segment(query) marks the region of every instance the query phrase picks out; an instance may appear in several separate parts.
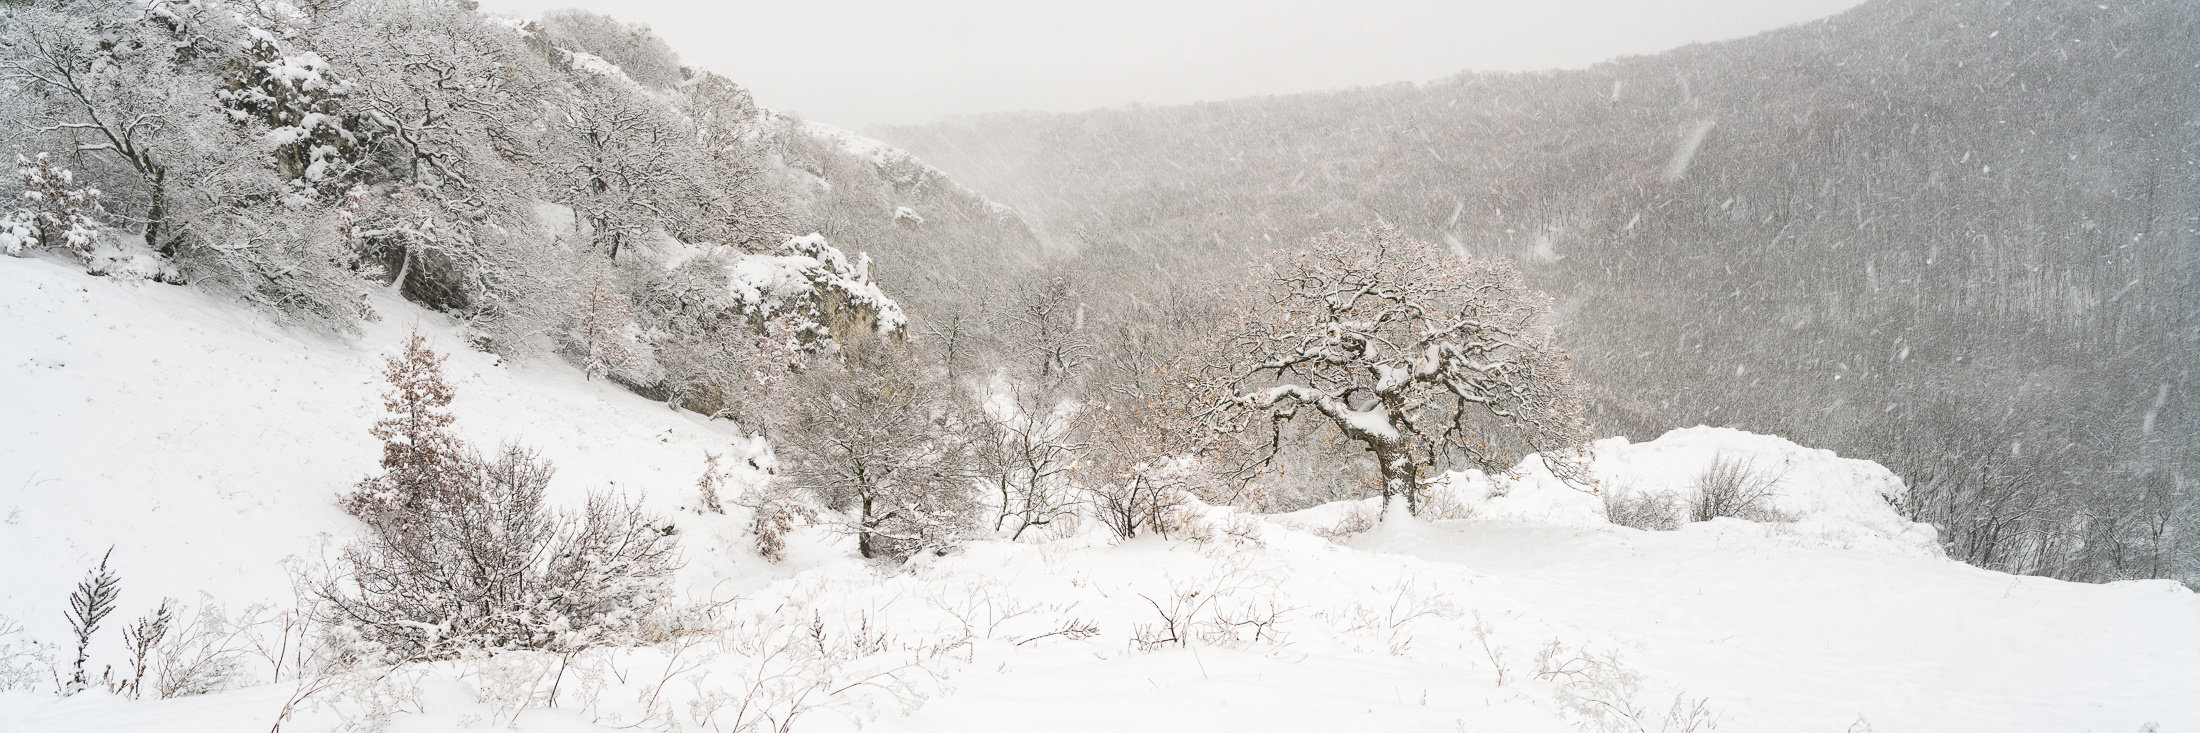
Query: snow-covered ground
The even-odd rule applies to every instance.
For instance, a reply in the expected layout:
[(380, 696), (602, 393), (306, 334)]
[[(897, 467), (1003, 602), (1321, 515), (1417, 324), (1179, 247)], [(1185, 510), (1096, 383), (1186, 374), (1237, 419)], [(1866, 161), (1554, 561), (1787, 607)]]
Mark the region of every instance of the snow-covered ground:
[[(1276, 518), (1205, 509), (1172, 535), (1114, 543), (1091, 531), (1044, 544), (992, 542), (890, 568), (853, 559), (848, 542), (816, 532), (798, 535), (785, 565), (754, 557), (738, 516), (700, 515), (690, 509), (705, 450), (728, 456), (737, 486), (762, 479), (744, 461), (764, 451), (733, 425), (667, 409), (557, 364), (512, 365), (467, 349), (455, 323), (390, 299), (375, 302), (384, 318), (354, 338), (299, 332), (187, 289), (92, 279), (53, 259), (0, 259), (0, 614), (23, 623), (27, 638), (63, 641), (62, 601), (109, 546), (124, 583), (120, 610), (93, 645), (95, 663), (120, 662), (119, 627), (165, 598), (235, 607), (290, 599), (283, 559), (310, 561), (358, 529), (331, 500), (374, 467), (382, 360), (415, 328), (450, 356), (458, 431), (480, 446), (520, 440), (557, 464), (556, 499), (616, 486), (677, 521), (687, 558), (680, 585), (694, 602), (715, 602), (708, 632), (646, 649), (596, 651), (567, 661), (528, 653), (441, 662), (333, 686), (282, 726), (295, 732), (385, 721), (389, 730), (721, 730), (799, 712), (794, 730), (1320, 731), (1341, 730), (1490, 731), (1658, 730), (1801, 731), (2200, 731), (2200, 598), (2165, 580), (2090, 586), (1989, 572), (1939, 558), (1928, 529), (1902, 521), (1887, 504), (1902, 488), (1884, 469), (1765, 436), (1699, 427), (1642, 443), (1600, 442), (1594, 467), (1606, 486), (1649, 492), (1680, 490), (1714, 457), (1745, 457), (1786, 472), (1775, 508), (1795, 521), (1757, 524), (1727, 518), (1657, 533), (1611, 526), (1599, 501), (1528, 468), (1517, 482), (1455, 474), (1440, 522), (1394, 521), (1333, 541), (1320, 535), (1373, 513), (1370, 502), (1340, 503)], [(0, 731), (258, 731), (272, 724), (296, 686), (288, 681), (165, 701), (126, 701), (97, 691), (60, 699), (50, 689), (0, 693)], [(827, 693), (794, 697), (825, 677)]]

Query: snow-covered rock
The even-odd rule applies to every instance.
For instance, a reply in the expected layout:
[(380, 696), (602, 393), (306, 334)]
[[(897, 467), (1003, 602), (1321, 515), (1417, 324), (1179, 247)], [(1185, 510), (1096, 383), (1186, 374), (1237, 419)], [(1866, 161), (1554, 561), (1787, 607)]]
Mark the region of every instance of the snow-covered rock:
[(1698, 476), (1716, 460), (1743, 462), (1764, 475), (1779, 478), (1769, 507), (1788, 521), (1750, 522), (1728, 518), (1686, 525), (1682, 531), (1721, 534), (1743, 533), (1799, 543), (1926, 558), (1943, 557), (1933, 527), (1904, 519), (1895, 508), (1908, 491), (1900, 478), (1875, 462), (1841, 457), (1828, 450), (1807, 448), (1777, 436), (1759, 435), (1730, 428), (1698, 427), (1674, 430), (1649, 442), (1631, 443), (1625, 438), (1608, 438), (1592, 444), (1594, 491), (1573, 487), (1551, 475), (1540, 459), (1532, 455), (1515, 469), (1518, 478), (1495, 480), (1476, 471), (1446, 473), (1431, 490), (1447, 493), (1474, 518), (1574, 527), (1609, 527), (1603, 493), (1667, 495), (1685, 501), (1693, 492)]
[(870, 258), (861, 252), (852, 260), (822, 236), (814, 233), (789, 239), (778, 253), (743, 255), (729, 266), (734, 294), (745, 310), (766, 315), (794, 314), (829, 326), (832, 336), (842, 340), (859, 331), (868, 330), (885, 337), (903, 332), (909, 321), (898, 303), (888, 296), (870, 279)]

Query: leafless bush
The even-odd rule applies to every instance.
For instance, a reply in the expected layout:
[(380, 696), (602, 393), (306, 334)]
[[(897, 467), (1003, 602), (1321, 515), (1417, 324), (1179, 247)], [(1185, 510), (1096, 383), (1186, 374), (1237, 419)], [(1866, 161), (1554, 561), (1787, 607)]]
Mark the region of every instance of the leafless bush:
[(1073, 640), (1080, 640), (1097, 635), (1099, 631), (1097, 624), (1089, 620), (1081, 619), (1069, 619), (1060, 623), (1051, 631), (1026, 638), (1017, 642), (1018, 647), (1027, 644), (1043, 639), (1057, 636)]
[(1139, 594), (1154, 610), (1158, 622), (1133, 626), (1130, 641), (1132, 649), (1145, 652), (1168, 646), (1187, 646), (1194, 642), (1230, 646), (1255, 642), (1282, 643), (1279, 626), (1283, 616), (1294, 609), (1280, 608), (1252, 591), (1265, 584), (1260, 576), (1241, 568), (1228, 568), (1212, 576), (1187, 583), (1172, 582), (1168, 591), (1158, 597)]
[(1421, 489), (1423, 493), (1421, 514), (1423, 518), (1433, 521), (1473, 518), (1475, 512), (1474, 508), (1463, 501), (1461, 494), (1465, 489), (1451, 485), (1447, 475), (1447, 479), (1425, 484)]
[(364, 637), (399, 656), (412, 657), (431, 649), (489, 648), (575, 649), (613, 638), (631, 638), (666, 599), (677, 552), (670, 528), (623, 499), (594, 494), (578, 514), (555, 513), (542, 501), (553, 467), (528, 450), (507, 445), (494, 462), (472, 458), (473, 476), (461, 489), (428, 501), (423, 512), (401, 525), (370, 524), (368, 534), (344, 552), (338, 575), (323, 579), (315, 590), (336, 623), (356, 628)]
[(1118, 540), (1127, 540), (1146, 532), (1167, 532), (1166, 523), (1198, 494), (1205, 493), (1217, 479), (1207, 467), (1191, 456), (1196, 449), (1178, 423), (1181, 417), (1166, 410), (1163, 402), (1123, 396), (1088, 411), (1090, 417), (1081, 421), (1082, 443), (1088, 446), (1076, 478), (1097, 518)]
[(1682, 503), (1678, 495), (1670, 492), (1658, 493), (1639, 491), (1628, 485), (1613, 485), (1605, 488), (1602, 497), (1608, 520), (1614, 524), (1646, 531), (1671, 531), (1679, 529), (1682, 523)]
[(1015, 384), (1004, 377), (995, 380), (981, 396), (981, 402), (966, 409), (965, 423), (971, 427), (972, 466), (975, 476), (998, 496), (999, 505), (993, 530), (1019, 540), (1032, 528), (1056, 529), (1077, 523), (1082, 506), (1068, 479), (1079, 467), (1079, 458), (1092, 447), (1080, 441), (1074, 431), (1078, 403), (1065, 397), (1066, 392)]
[(1457, 618), (1459, 610), (1446, 593), (1417, 586), (1411, 579), (1402, 579), (1389, 588), (1389, 601), (1369, 604), (1356, 602), (1341, 611), (1322, 614), (1348, 633), (1369, 637), (1382, 642), (1386, 651), (1393, 655), (1403, 655), (1412, 647), (1417, 626), (1422, 622)]
[[(696, 691), (685, 706), (685, 720), (697, 729), (738, 733), (786, 733), (802, 718), (817, 711), (837, 711), (859, 723), (876, 714), (879, 697), (908, 713), (941, 687), (945, 679), (938, 660), (969, 644), (969, 633), (912, 641), (870, 625), (870, 614), (860, 614), (854, 628), (813, 611), (811, 623), (783, 623), (783, 617), (800, 610), (782, 608), (736, 620), (718, 631), (672, 649), (658, 693), (674, 678), (685, 679)], [(672, 706), (654, 693), (644, 704), (652, 710), (649, 718), (677, 723)], [(705, 666), (704, 661), (682, 662), (691, 654), (701, 658), (723, 655), (741, 658), (741, 664)]]
[(702, 510), (712, 513), (723, 514), (724, 508), (720, 494), (728, 477), (719, 462), (720, 455), (705, 450), (705, 468), (703, 474), (697, 479), (697, 487)]
[(787, 535), (797, 528), (816, 523), (819, 519), (818, 514), (808, 506), (788, 497), (774, 497), (762, 500), (750, 507), (753, 511), (751, 526), (751, 533), (759, 556), (776, 563), (783, 560)]
[[(246, 666), (252, 647), (260, 642), (259, 606), (233, 619), (218, 606), (203, 602), (197, 612), (172, 629), (157, 648), (153, 668), (156, 692), (162, 699), (214, 693), (250, 682), (253, 675)], [(178, 609), (175, 619), (183, 621), (184, 614)], [(278, 666), (275, 681), (281, 681)]]
[(153, 659), (154, 648), (164, 639), (175, 619), (177, 609), (172, 599), (164, 599), (158, 608), (124, 629), (124, 644), (131, 658), (127, 669), (128, 677), (117, 682), (115, 693), (133, 698), (139, 697), (148, 668)]
[(45, 679), (40, 670), (51, 669), (53, 662), (50, 648), (22, 637), (22, 625), (10, 617), (0, 616), (0, 692), (32, 689)]
[(1333, 541), (1341, 541), (1357, 534), (1373, 529), (1381, 519), (1381, 510), (1364, 502), (1354, 502), (1344, 508), (1343, 514), (1335, 524), (1327, 527), (1317, 527), (1310, 530), (1314, 534)]
[(1538, 653), (1536, 679), (1552, 681), (1557, 687), (1557, 700), (1582, 729), (1602, 733), (1647, 733), (1656, 722), (1660, 733), (1691, 733), (1715, 729), (1716, 723), (1705, 698), (1689, 699), (1684, 693), (1677, 696), (1665, 715), (1659, 716), (1637, 702), (1643, 681), (1642, 675), (1622, 665), (1617, 652), (1591, 653), (1586, 646), (1569, 653), (1559, 640), (1554, 638)]
[(1503, 651), (1491, 643), (1490, 636), (1493, 631), (1477, 609), (1473, 614), (1475, 622), (1469, 629), (1475, 637), (1491, 663), (1496, 677), (1496, 684), (1501, 687), (1508, 681), (1507, 675), (1509, 671), (1503, 660)]
[(953, 588), (935, 586), (929, 590), (927, 600), (935, 607), (954, 617), (971, 635), (981, 638), (995, 638), (1001, 626), (1016, 618), (1027, 616), (1043, 610), (1040, 606), (1023, 601), (1012, 595), (1000, 592), (1002, 584), (997, 581), (982, 580), (972, 586)]
[(1720, 454), (1695, 479), (1689, 514), (1690, 521), (1700, 522), (1719, 517), (1730, 517), (1754, 521), (1783, 521), (1771, 503), (1786, 474), (1784, 467), (1777, 472), (1760, 466), (1751, 458), (1737, 459)]
[(1088, 497), (1101, 522), (1117, 539), (1130, 539), (1145, 531), (1165, 531), (1164, 521), (1188, 503), (1187, 487), (1191, 486), (1198, 468), (1187, 459), (1169, 459), (1135, 460), (1118, 452), (1108, 452), (1099, 457), (1097, 475), (1086, 486)]

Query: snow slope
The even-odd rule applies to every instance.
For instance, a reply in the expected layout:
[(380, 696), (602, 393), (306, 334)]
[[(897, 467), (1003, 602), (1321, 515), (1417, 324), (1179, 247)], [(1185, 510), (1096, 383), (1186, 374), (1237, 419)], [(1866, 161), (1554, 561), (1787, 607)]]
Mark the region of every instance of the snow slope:
[(444, 371), (455, 389), (456, 432), (484, 451), (510, 440), (537, 448), (557, 466), (553, 498), (575, 503), (590, 490), (624, 491), (668, 512), (690, 495), (707, 451), (729, 456), (744, 482), (757, 476), (743, 461), (760, 450), (732, 424), (672, 410), (558, 364), (512, 365), (466, 347), (456, 323), (389, 297), (373, 303), (382, 318), (357, 337), (337, 337), (273, 325), (261, 316), (189, 289), (90, 278), (60, 259), (0, 259), (0, 408), (0, 557), (12, 558), (0, 572), (0, 614), (19, 619), (34, 638), (61, 638), (60, 601), (110, 547), (123, 584), (125, 614), (167, 596), (195, 603), (203, 593), (229, 606), (291, 599), (289, 583), (275, 563), (287, 557), (317, 557), (328, 535), (349, 535), (357, 526), (332, 499), (377, 468), (379, 445), (366, 431), (382, 414), (380, 369), (415, 327), (448, 359)]
[[(283, 729), (311, 732), (382, 721), (388, 730), (735, 730), (740, 690), (822, 669), (840, 691), (798, 719), (794, 730), (1324, 731), (1337, 730), (1521, 731), (1638, 730), (1609, 711), (1635, 711), (1644, 731), (1698, 709), (1737, 731), (2200, 731), (2200, 598), (2166, 581), (2089, 586), (1988, 572), (1939, 558), (1927, 530), (1902, 521), (1886, 504), (1902, 487), (1886, 470), (1766, 436), (1699, 427), (1642, 443), (1600, 442), (1593, 467), (1607, 485), (1676, 490), (1716, 455), (1790, 467), (1778, 507), (1798, 519), (1774, 525), (1725, 520), (1648, 533), (1604, 523), (1597, 500), (1525, 467), (1518, 482), (1459, 474), (1448, 489), (1460, 520), (1395, 520), (1336, 543), (1312, 533), (1373, 508), (1354, 501), (1275, 518), (1205, 508), (1170, 535), (1115, 544), (1090, 531), (1045, 544), (992, 542), (890, 568), (850, 558), (846, 542), (816, 533), (796, 537), (788, 565), (766, 565), (746, 549), (738, 518), (686, 511), (705, 450), (747, 459), (764, 450), (731, 425), (669, 410), (555, 364), (512, 365), (464, 348), (456, 325), (396, 301), (377, 301), (383, 320), (350, 337), (292, 331), (188, 289), (91, 279), (52, 259), (0, 261), (0, 615), (24, 621), (30, 637), (59, 640), (61, 599), (109, 545), (124, 581), (121, 617), (133, 617), (165, 595), (235, 605), (289, 597), (281, 558), (311, 556), (356, 530), (330, 499), (373, 468), (381, 360), (415, 327), (449, 354), (459, 431), (478, 445), (521, 439), (558, 464), (557, 500), (616, 485), (677, 520), (689, 560), (681, 580), (690, 597), (717, 601), (716, 630), (687, 642), (582, 655), (562, 674), (557, 660), (517, 653), (419, 666), (300, 711)], [(265, 730), (293, 688), (271, 683), (202, 697), (132, 703), (96, 691), (63, 700), (45, 691), (0, 693), (0, 731)], [(93, 654), (111, 662), (119, 645), (111, 620)], [(562, 680), (556, 708), (541, 707), (555, 679)]]

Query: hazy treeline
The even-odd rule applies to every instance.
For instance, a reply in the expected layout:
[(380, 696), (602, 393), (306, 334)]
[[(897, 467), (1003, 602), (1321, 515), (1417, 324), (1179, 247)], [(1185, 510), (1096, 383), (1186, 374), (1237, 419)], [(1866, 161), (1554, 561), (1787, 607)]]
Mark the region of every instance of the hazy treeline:
[(2200, 429), (2190, 370), (2200, 346), (2200, 75), (2200, 12), (2186, 4), (1874, 2), (1823, 22), (1570, 72), (1465, 75), (1444, 81), (1172, 107), (968, 118), (880, 133), (1023, 211), (1112, 309), (1151, 310), (1192, 276), (1228, 275), (1248, 253), (1302, 244), (1310, 233), (1380, 219), (1469, 255), (1516, 258), (1534, 285), (1558, 296), (1562, 340), (1596, 393), (1600, 432), (1646, 439), (1670, 428), (1709, 422), (1772, 433), (1888, 464), (1913, 484), (1912, 516), (1942, 526), (1954, 555), (1986, 566), (2086, 580), (2195, 573), (2193, 514)]

